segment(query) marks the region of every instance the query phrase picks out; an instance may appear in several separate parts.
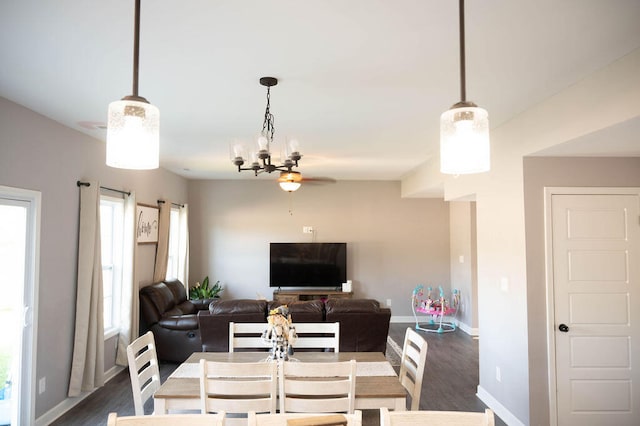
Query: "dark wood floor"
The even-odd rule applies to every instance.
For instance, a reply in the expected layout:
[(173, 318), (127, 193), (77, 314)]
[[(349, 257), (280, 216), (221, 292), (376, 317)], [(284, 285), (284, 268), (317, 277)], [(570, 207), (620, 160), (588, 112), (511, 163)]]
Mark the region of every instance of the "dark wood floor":
[[(474, 411), (483, 411), (486, 407), (476, 396), (478, 381), (478, 341), (460, 330), (450, 333), (441, 334), (431, 333), (422, 333), (428, 342), (427, 363), (420, 400), (420, 410)], [(134, 414), (133, 401), (128, 371), (122, 371), (102, 388), (92, 394), (53, 423), (54, 426), (69, 426), (106, 425), (108, 413), (115, 412), (122, 416)], [(413, 324), (391, 323), (389, 335), (401, 348), (405, 330)], [(377, 410), (364, 410), (363, 415), (363, 423), (367, 426), (379, 426), (379, 416)], [(160, 368), (163, 382), (178, 365), (171, 363), (161, 363)], [(153, 412), (153, 403), (150, 399), (145, 406), (145, 413)], [(496, 416), (496, 426), (506, 425)]]

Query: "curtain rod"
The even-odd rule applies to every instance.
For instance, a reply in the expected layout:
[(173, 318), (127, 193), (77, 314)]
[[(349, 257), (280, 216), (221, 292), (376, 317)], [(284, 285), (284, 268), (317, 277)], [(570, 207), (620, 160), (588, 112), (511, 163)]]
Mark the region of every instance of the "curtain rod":
[[(132, 195), (131, 194), (131, 192), (124, 191), (107, 187), (101, 186), (100, 185), (100, 189), (111, 191), (123, 194), (125, 194), (128, 196)], [(77, 185), (78, 187), (83, 186), (90, 186), (90, 184), (89, 182), (85, 182), (77, 181)]]
[[(171, 202), (173, 203), (170, 203), (174, 206), (182, 208), (184, 208), (184, 204), (179, 204)], [(157, 200), (157, 203), (159, 204), (163, 204), (167, 201), (161, 200)]]

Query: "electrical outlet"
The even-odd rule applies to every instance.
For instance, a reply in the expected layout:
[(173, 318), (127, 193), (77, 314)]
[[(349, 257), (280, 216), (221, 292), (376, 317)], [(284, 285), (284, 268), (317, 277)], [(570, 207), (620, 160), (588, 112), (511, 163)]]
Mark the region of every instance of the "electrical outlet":
[(311, 226), (303, 226), (303, 233), (313, 233), (313, 227)]
[(42, 394), (45, 392), (46, 388), (46, 377), (43, 377), (39, 379), (38, 386), (38, 394)]
[(387, 299), (386, 301), (386, 305), (389, 307), (391, 307), (392, 301), (391, 299)]
[(497, 382), (501, 382), (501, 371), (500, 367), (496, 366), (496, 380)]

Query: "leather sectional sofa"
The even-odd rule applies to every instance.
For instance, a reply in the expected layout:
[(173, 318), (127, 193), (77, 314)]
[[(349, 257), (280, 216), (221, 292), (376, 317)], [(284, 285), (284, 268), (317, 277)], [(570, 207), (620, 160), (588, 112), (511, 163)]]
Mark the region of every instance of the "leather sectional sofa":
[[(387, 338), (391, 313), (390, 309), (380, 307), (379, 302), (371, 299), (329, 299), (325, 301), (316, 300), (287, 303), (293, 323), (300, 322), (340, 322), (340, 352), (372, 351), (385, 353)], [(268, 311), (282, 304), (278, 302), (246, 299), (226, 300), (217, 299), (211, 302), (208, 310), (198, 311), (197, 316), (202, 342), (202, 351), (228, 352), (229, 322), (266, 322)]]
[(196, 313), (203, 310), (208, 312), (209, 305), (213, 299), (187, 301), (186, 290), (183, 284), (177, 280), (154, 283), (139, 290), (140, 302), (140, 335), (149, 330), (153, 332), (155, 340), (158, 359), (166, 361), (182, 362), (194, 352), (203, 351), (197, 317)]

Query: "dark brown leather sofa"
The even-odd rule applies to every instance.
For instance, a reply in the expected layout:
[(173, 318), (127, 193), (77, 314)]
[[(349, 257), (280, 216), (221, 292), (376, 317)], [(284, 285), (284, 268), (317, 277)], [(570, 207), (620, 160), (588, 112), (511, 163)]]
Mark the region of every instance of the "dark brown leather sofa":
[[(294, 324), (298, 322), (340, 322), (340, 352), (369, 351), (385, 353), (391, 311), (387, 308), (381, 308), (377, 300), (365, 299), (330, 299), (323, 303), (321, 300), (302, 301), (287, 304)], [(280, 303), (261, 300), (239, 299), (237, 300), (216, 300), (211, 303), (208, 311), (200, 311), (197, 315), (201, 335), (203, 351), (220, 352), (228, 352), (229, 322), (266, 322), (266, 318), (270, 310), (280, 305)]]
[(194, 300), (187, 300), (185, 287), (179, 280), (173, 280), (153, 284), (139, 290), (140, 302), (140, 331), (141, 335), (149, 330), (153, 332), (156, 345), (158, 359), (167, 361), (182, 362), (191, 354), (202, 350), (202, 345), (196, 312), (203, 310), (207, 311), (212, 299)]

